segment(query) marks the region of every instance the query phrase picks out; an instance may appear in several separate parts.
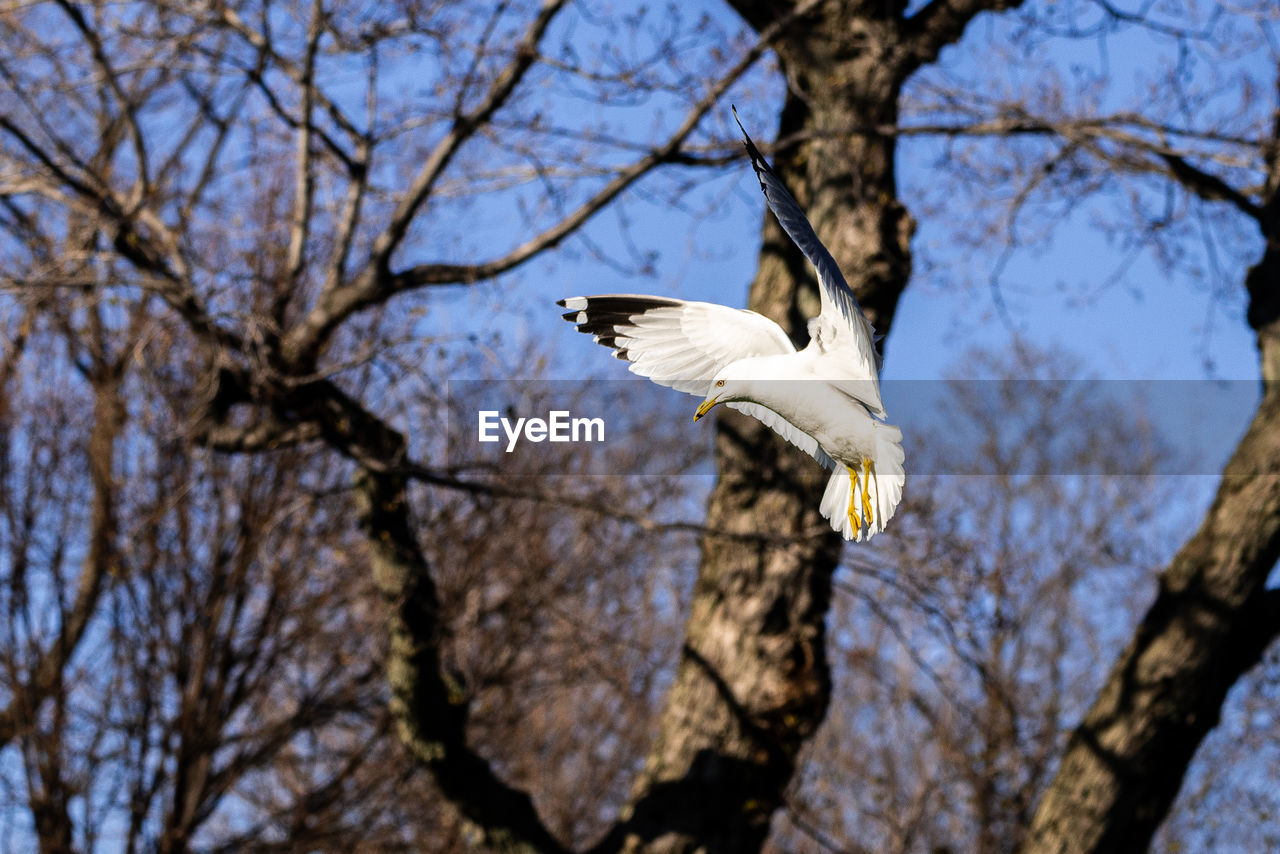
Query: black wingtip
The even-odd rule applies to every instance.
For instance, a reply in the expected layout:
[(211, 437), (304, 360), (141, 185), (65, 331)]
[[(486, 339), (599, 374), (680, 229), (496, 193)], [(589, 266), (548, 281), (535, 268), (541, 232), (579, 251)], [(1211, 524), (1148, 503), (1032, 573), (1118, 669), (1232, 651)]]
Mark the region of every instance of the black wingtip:
[[(736, 106), (730, 105), (735, 120), (744, 138), (744, 145), (751, 160), (753, 168), (757, 173), (758, 180), (761, 173), (773, 173), (772, 169), (743, 126), (737, 113)], [(762, 189), (764, 189), (763, 181), (761, 180)]]
[(566, 301), (564, 298), (556, 300), (556, 305), (562, 308), (566, 308)]

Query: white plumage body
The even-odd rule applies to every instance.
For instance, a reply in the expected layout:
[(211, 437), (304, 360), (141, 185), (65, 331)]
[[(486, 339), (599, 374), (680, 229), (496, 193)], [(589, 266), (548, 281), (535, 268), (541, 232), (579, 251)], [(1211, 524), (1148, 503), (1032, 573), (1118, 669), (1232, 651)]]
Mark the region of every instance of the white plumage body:
[(811, 437), (836, 462), (859, 466), (864, 458), (874, 457), (876, 449), (876, 421), (872, 419), (865, 401), (873, 392), (870, 383), (863, 390), (864, 396), (855, 396), (829, 381), (832, 372), (822, 370), (831, 356), (822, 354), (816, 356), (808, 349), (795, 353), (744, 359), (735, 364), (735, 372), (751, 377), (749, 382), (750, 401), (760, 404), (791, 423), (794, 427)]

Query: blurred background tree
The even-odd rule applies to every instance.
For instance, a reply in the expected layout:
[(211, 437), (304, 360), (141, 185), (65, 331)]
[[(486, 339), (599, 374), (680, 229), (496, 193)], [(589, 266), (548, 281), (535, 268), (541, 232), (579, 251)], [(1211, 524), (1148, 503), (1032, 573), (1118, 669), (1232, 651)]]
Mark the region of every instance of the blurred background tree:
[[(1273, 846), (1276, 660), (1255, 668), (1280, 625), (1276, 594), (1264, 586), (1280, 551), (1279, 404), (1268, 388), (1201, 524), (1177, 483), (1153, 476), (1163, 453), (1134, 411), (1068, 395), (1050, 380), (1082, 371), (1040, 344), (1010, 282), (1020, 261), (1046, 280), (1062, 276), (1048, 248), (1074, 214), (1091, 211), (1115, 242), (1115, 270), (1086, 275), (1091, 287), (1124, 282), (1136, 255), (1150, 251), (1168, 276), (1197, 276), (1221, 303), (1246, 305), (1264, 380), (1277, 370), (1277, 12), (1269, 3), (1177, 6), (942, 0), (919, 3), (790, 2), (605, 9), (573, 3), (150, 3), (21, 3), (0, 12), (0, 610), (0, 848), (47, 851), (560, 850), (1135, 851), (1154, 843), (1161, 849)], [(956, 451), (945, 433), (912, 436), (913, 477), (902, 517), (874, 546), (843, 549), (816, 514), (819, 471), (749, 419), (720, 419), (712, 447), (658, 414), (637, 421), (625, 455), (588, 449), (530, 471), (507, 471), (446, 448), (451, 376), (543, 376), (559, 355), (546, 341), (568, 264), (586, 264), (594, 282), (655, 275), (665, 259), (646, 217), (715, 222), (747, 177), (727, 117), (731, 99), (749, 116), (779, 115), (773, 158), (883, 334), (915, 278), (969, 285), (955, 255), (987, 259), (990, 309), (1010, 328), (1009, 349), (963, 360), (962, 378), (1040, 379), (1041, 396), (1001, 395), (995, 411), (960, 381), (948, 406), (981, 445)], [(811, 273), (769, 217), (748, 303), (799, 335), (816, 302)], [(1064, 425), (1076, 418), (1107, 424), (1109, 439), (1064, 462), (1032, 442), (1008, 457), (1007, 422)], [(1072, 50), (1138, 38), (1153, 61), (1135, 87), (1114, 67), (1091, 76)], [(692, 473), (714, 453), (717, 479), (592, 474), (639, 471), (655, 447)], [(1129, 477), (1034, 477), (1118, 461)], [(915, 229), (948, 219), (956, 233), (912, 245)], [(898, 190), (908, 145), (910, 206)], [(461, 288), (494, 295), (462, 305)]]

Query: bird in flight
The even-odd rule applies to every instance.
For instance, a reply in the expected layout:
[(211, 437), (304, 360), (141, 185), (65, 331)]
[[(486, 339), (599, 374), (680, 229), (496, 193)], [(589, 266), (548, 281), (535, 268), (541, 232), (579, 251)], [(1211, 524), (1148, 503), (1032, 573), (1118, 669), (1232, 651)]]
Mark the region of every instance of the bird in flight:
[(816, 269), (822, 309), (808, 324), (811, 341), (799, 352), (779, 325), (756, 312), (707, 303), (644, 295), (618, 294), (571, 297), (558, 301), (566, 320), (629, 363), (629, 370), (656, 383), (704, 398), (694, 414), (695, 422), (721, 403), (756, 418), (832, 471), (819, 510), (845, 539), (861, 541), (883, 531), (900, 501), (905, 480), (900, 429), (887, 423), (880, 391), (874, 332), (836, 263), (793, 198), (743, 128), (734, 110), (746, 149), (768, 205), (788, 235)]

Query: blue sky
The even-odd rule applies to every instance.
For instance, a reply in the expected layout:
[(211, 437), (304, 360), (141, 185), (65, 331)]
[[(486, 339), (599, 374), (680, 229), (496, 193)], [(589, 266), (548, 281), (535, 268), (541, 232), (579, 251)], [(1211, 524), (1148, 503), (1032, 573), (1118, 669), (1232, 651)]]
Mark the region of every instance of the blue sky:
[[(903, 198), (917, 216), (915, 277), (903, 297), (888, 344), (885, 379), (928, 379), (964, 373), (969, 349), (1007, 349), (1015, 332), (1034, 345), (1071, 353), (1090, 374), (1109, 379), (1254, 379), (1258, 369), (1252, 334), (1244, 322), (1243, 265), (1224, 251), (1218, 269), (1196, 274), (1159, 267), (1148, 251), (1134, 252), (1099, 224), (1122, 199), (1117, 190), (1055, 222), (1044, 240), (1002, 259), (999, 245), (958, 248), (954, 238), (967, 216), (963, 198), (939, 212), (924, 213), (913, 189), (948, 179), (936, 163), (937, 141), (907, 137), (900, 146), (899, 167)], [(597, 215), (584, 232), (605, 253), (625, 256), (628, 243), (657, 257), (652, 276), (629, 276), (593, 257), (579, 240), (504, 279), (438, 299), (435, 309), (451, 319), (450, 328), (503, 329), (503, 340), (492, 356), (498, 373), (518, 376), (532, 351), (550, 358), (550, 376), (620, 375), (624, 368), (558, 320), (554, 298), (578, 294), (640, 291), (742, 306), (756, 265), (764, 203), (744, 158), (734, 169), (709, 174), (701, 189), (687, 198), (693, 210), (675, 210), (631, 194), (625, 203), (629, 225), (625, 240), (612, 210)], [(1106, 108), (1138, 103), (1172, 48), (1168, 40), (1141, 33), (1084, 41), (1056, 41), (1029, 48), (1026, 67), (1004, 66), (992, 88), (1014, 86), (1019, 74), (1044, 61), (1066, 80), (1104, 82), (1089, 95)], [(985, 16), (962, 45), (943, 55), (947, 72), (959, 81), (980, 73), (989, 45), (1005, 42), (1013, 21)], [(770, 138), (783, 89), (771, 68), (763, 67), (741, 87), (737, 103), (756, 95), (743, 114), (755, 136)], [(1275, 73), (1264, 51), (1232, 61), (1266, 75)], [(1241, 224), (1234, 252), (1260, 251), (1262, 241)], [(727, 127), (730, 96), (706, 123)], [(625, 121), (646, 127), (655, 119), (636, 106)], [(1008, 312), (998, 311), (990, 276), (1000, 269), (999, 289)], [(1189, 245), (1184, 267), (1195, 267), (1198, 248)], [(721, 5), (710, 4), (712, 14), (728, 14)]]
[[(1114, 286), (1085, 301), (1073, 294), (1083, 286), (1109, 276), (1125, 259), (1088, 226), (1069, 224), (1058, 229), (1047, 251), (1017, 254), (1005, 268), (999, 289), (1008, 308), (1008, 323), (996, 310), (991, 287), (984, 280), (958, 286), (919, 268), (903, 296), (888, 345), (884, 379), (935, 379), (963, 371), (962, 359), (970, 348), (1003, 349), (1010, 345), (1011, 329), (1040, 347), (1059, 348), (1079, 358), (1097, 376), (1114, 379), (1250, 379), (1257, 376), (1257, 359), (1252, 332), (1244, 322), (1242, 297), (1225, 302), (1189, 280), (1172, 279), (1145, 258), (1128, 267), (1125, 286)], [(551, 262), (541, 261), (517, 276), (441, 298), (438, 308), (465, 324), (472, 313), (501, 315), (509, 322), (503, 372), (516, 372), (530, 349), (552, 356), (552, 375), (566, 380), (603, 365), (621, 371), (623, 366), (560, 320), (554, 298), (580, 294), (640, 291), (745, 307), (747, 290), (756, 266), (764, 201), (745, 161), (730, 191), (718, 193), (723, 203), (713, 217), (698, 219), (679, 212), (651, 210), (652, 216), (636, 223), (632, 236), (660, 254), (656, 276), (625, 276), (587, 256), (575, 258), (564, 252)], [(947, 225), (922, 219), (913, 246), (938, 238)], [(605, 212), (592, 225), (592, 239), (608, 251), (610, 240)], [(997, 262), (993, 255), (970, 260), (975, 270)], [(1237, 270), (1242, 289), (1244, 269)]]

